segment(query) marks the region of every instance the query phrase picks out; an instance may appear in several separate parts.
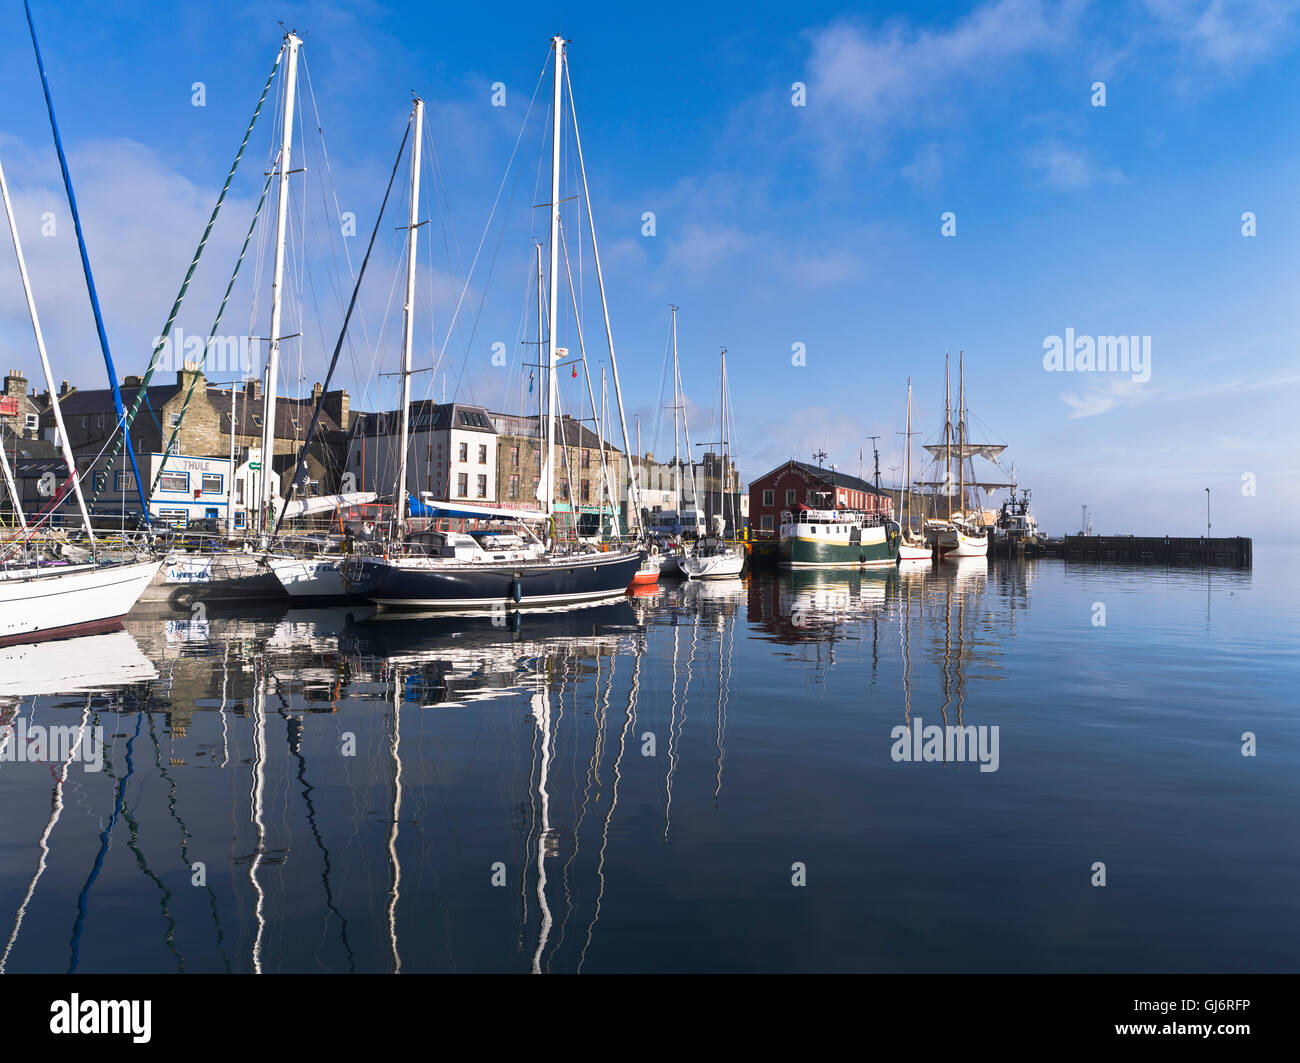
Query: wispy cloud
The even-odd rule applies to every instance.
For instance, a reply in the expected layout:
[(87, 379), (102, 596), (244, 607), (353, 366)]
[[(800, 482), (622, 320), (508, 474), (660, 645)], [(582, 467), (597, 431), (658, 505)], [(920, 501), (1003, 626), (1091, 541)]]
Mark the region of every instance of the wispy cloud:
[(1070, 35), (1078, 3), (1048, 6), (1036, 0), (996, 0), (981, 6), (945, 29), (917, 29), (904, 20), (892, 20), (878, 27), (843, 20), (813, 31), (808, 66), (809, 108), (822, 108), (862, 124), (878, 125), (896, 119), (910, 120), (945, 89), (972, 78), (986, 78), (1001, 65), (1064, 43)]
[(1125, 175), (1119, 169), (1098, 165), (1084, 149), (1069, 146), (1056, 142), (1048, 142), (1031, 149), (1026, 155), (1026, 162), (1039, 185), (1066, 191), (1082, 190), (1098, 183), (1118, 184), (1125, 180)]
[(1169, 404), (1184, 403), (1266, 389), (1272, 389), (1300, 383), (1300, 374), (1281, 374), (1258, 379), (1206, 380), (1188, 385), (1161, 387), (1135, 382), (1127, 378), (1109, 380), (1101, 384), (1090, 384), (1079, 391), (1063, 393), (1060, 397), (1065, 404), (1071, 408), (1070, 420), (1100, 415), (1113, 409), (1153, 404)]
[(1238, 72), (1285, 49), (1293, 42), (1300, 24), (1300, 2), (1294, 0), (1149, 0), (1144, 0), (1146, 8), (1155, 19), (1159, 31), (1174, 40), (1184, 51), (1188, 58), (1205, 61)]

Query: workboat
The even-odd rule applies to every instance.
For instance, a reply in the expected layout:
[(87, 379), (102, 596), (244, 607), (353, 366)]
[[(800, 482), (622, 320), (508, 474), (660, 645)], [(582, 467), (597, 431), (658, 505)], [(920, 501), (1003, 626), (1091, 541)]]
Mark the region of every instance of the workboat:
[(891, 565), (899, 559), (900, 525), (881, 516), (848, 509), (819, 510), (800, 505), (792, 511), (783, 512), (780, 533), (781, 566), (795, 568), (858, 568)]

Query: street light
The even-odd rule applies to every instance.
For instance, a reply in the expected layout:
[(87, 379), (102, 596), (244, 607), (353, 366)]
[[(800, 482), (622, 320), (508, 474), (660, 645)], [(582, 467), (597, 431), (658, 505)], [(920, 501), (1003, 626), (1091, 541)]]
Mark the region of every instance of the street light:
[(1206, 486), (1205, 490), (1206, 494), (1207, 516), (1207, 528), (1206, 539), (1210, 538), (1211, 525), (1210, 520), (1210, 488)]

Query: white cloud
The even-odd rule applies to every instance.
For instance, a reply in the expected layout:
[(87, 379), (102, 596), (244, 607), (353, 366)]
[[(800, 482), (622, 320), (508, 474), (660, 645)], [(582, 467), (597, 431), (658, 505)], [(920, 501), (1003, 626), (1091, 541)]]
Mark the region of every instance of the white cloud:
[(1282, 50), (1295, 35), (1300, 16), (1300, 3), (1291, 0), (1144, 0), (1146, 7), (1156, 20), (1159, 30), (1179, 44), (1190, 57), (1239, 71)]
[(1057, 142), (1048, 142), (1031, 149), (1026, 156), (1026, 162), (1040, 185), (1066, 191), (1078, 191), (1099, 183), (1118, 184), (1125, 180), (1124, 174), (1118, 169), (1101, 166), (1094, 162), (1085, 150), (1064, 145)]
[(808, 70), (808, 109), (824, 108), (870, 125), (914, 117), (919, 107), (956, 83), (973, 78), (986, 78), (996, 66), (1062, 44), (1069, 34), (1077, 5), (1071, 2), (1052, 8), (1036, 0), (993, 0), (945, 29), (916, 29), (903, 20), (892, 20), (875, 29), (844, 21), (813, 31)]

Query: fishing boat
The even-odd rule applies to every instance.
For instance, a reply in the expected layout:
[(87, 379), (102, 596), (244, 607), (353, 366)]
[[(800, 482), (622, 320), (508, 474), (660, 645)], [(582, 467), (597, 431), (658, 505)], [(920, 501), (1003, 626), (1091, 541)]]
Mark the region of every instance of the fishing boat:
[(726, 348), (720, 352), (720, 363), (721, 485), (720, 512), (714, 514), (712, 534), (700, 539), (691, 550), (680, 558), (680, 570), (688, 579), (706, 579), (711, 580), (740, 578), (745, 566), (746, 554), (740, 545), (725, 539), (727, 514), (732, 496), (726, 481), (729, 464), (730, 422), (730, 407), (727, 387)]
[(860, 568), (892, 565), (899, 559), (900, 525), (879, 515), (846, 509), (820, 510), (800, 505), (781, 514), (780, 543), (780, 565), (791, 568)]
[[(116, 628), (157, 572), (160, 562), (124, 556), (102, 561), (63, 418), (5, 176), (0, 165), (0, 193), (11, 234), (34, 337), (50, 399), (51, 410), (67, 475), (65, 482), (53, 492), (50, 503), (33, 524), (28, 524), (7, 458), (0, 446), (0, 469), (22, 532), (17, 540), (0, 546), (0, 645), (87, 634)], [(69, 491), (75, 496), (89, 545), (89, 563), (73, 563), (47, 556), (37, 538)], [(89, 284), (89, 267), (70, 182), (67, 186)], [(111, 383), (116, 382), (106, 344), (104, 350)], [(98, 320), (99, 308), (91, 286), (92, 303)]]

